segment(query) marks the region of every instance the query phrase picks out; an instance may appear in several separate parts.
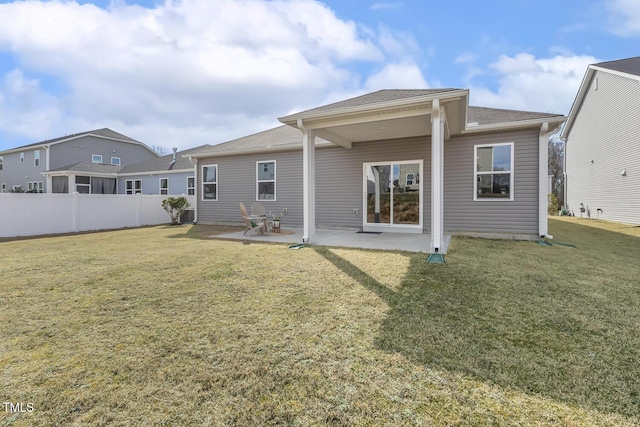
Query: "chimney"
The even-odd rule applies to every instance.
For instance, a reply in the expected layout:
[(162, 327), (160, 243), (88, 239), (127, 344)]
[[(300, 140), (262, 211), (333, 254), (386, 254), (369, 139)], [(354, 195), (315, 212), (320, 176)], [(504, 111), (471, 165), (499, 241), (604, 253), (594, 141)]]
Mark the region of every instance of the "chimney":
[(177, 148), (175, 147), (172, 148), (173, 152), (173, 156), (172, 163), (175, 163), (176, 161), (177, 152)]

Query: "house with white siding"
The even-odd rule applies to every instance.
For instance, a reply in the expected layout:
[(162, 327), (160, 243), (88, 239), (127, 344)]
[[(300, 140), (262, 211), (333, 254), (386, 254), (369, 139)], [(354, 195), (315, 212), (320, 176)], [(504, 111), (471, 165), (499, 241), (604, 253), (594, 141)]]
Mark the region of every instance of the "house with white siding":
[(565, 141), (565, 190), (567, 206), (574, 214), (615, 221), (640, 225), (640, 57), (597, 63), (588, 67), (561, 136)]
[(547, 235), (548, 138), (566, 119), (563, 115), (468, 106), (469, 91), (464, 89), (426, 89), (422, 90), (382, 90), (279, 118), (282, 126), (197, 151), (187, 155), (196, 165), (197, 220), (202, 223), (241, 223), (238, 205), (261, 202), (267, 211), (278, 212), (287, 209), (287, 225), (303, 227), (303, 242), (314, 242), (316, 228), (343, 228), (368, 232), (421, 233), (429, 240), (431, 252), (445, 251), (447, 236), (455, 234), (512, 238), (536, 238)]

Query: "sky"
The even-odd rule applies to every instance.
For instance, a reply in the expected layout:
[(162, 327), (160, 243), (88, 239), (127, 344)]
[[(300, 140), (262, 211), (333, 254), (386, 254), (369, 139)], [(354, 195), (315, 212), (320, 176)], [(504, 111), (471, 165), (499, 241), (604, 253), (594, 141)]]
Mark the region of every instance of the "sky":
[(189, 148), (205, 144), (215, 144), (278, 126), (278, 117), (381, 89), (461, 87), (470, 91), (470, 105), (568, 114), (588, 64), (640, 55), (640, 0), (514, 0), (462, 1), (404, 0), (394, 1), (336, 0), (326, 1), (302, 0), (280, 1), (250, 0), (103, 0), (0, 1), (0, 150), (84, 131), (107, 127), (152, 146)]

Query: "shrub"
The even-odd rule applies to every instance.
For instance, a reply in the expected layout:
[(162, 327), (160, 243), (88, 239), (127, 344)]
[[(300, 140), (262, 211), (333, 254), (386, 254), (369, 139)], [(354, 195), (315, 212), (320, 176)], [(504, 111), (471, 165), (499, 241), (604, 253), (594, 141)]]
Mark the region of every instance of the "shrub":
[(171, 219), (171, 225), (179, 224), (179, 219), (182, 214), (190, 207), (190, 204), (184, 196), (179, 197), (169, 197), (162, 201), (162, 206), (164, 210), (168, 213)]

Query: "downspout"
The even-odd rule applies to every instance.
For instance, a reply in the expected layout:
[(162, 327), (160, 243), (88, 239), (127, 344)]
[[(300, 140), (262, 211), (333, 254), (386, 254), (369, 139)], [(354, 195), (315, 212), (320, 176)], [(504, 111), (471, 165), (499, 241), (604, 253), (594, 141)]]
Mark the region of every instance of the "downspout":
[[(43, 148), (44, 148), (45, 158), (45, 172), (49, 172), (49, 166), (50, 162), (49, 159), (50, 149), (49, 151), (50, 146), (48, 145), (44, 145)], [(44, 175), (46, 176), (46, 181), (47, 185), (45, 193), (52, 193), (52, 177), (48, 175)]]
[(188, 160), (194, 164), (194, 196), (195, 200), (194, 213), (194, 218), (193, 223), (196, 224), (198, 220), (198, 193), (197, 188), (198, 190), (197, 179), (198, 175), (197, 174), (197, 164), (198, 158), (194, 159), (190, 155)]
[(543, 238), (545, 237), (552, 238), (554, 237), (548, 234), (548, 195), (547, 191), (548, 169), (548, 144), (549, 126), (549, 122), (544, 122), (541, 126), (539, 136), (539, 203), (538, 201), (539, 210), (538, 214), (539, 218), (539, 236)]

